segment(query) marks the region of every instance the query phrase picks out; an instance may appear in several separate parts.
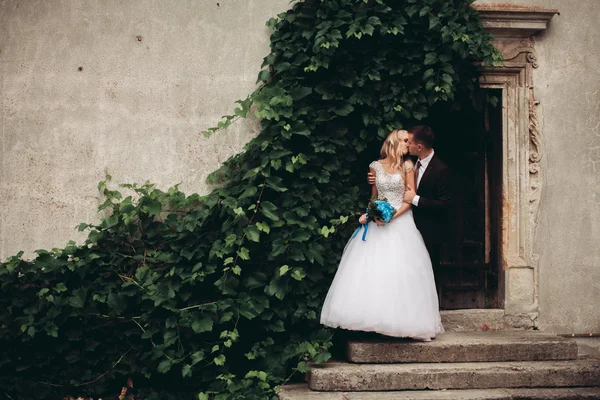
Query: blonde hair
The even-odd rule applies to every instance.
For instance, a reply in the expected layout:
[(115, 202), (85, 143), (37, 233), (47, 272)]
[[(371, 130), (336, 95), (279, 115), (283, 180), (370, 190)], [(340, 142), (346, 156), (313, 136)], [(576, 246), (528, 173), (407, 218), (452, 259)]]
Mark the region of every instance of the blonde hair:
[(404, 175), (404, 156), (402, 152), (402, 147), (403, 143), (402, 134), (408, 134), (408, 132), (404, 130), (394, 129), (388, 135), (384, 142), (380, 151), (380, 155), (381, 159), (385, 159), (389, 161), (392, 170), (398, 170)]

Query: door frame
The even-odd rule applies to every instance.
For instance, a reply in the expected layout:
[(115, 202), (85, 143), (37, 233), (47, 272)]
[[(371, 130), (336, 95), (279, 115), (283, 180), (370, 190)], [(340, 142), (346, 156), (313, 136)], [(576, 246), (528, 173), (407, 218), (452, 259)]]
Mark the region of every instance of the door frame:
[[(533, 329), (538, 313), (538, 288), (539, 258), (535, 251), (535, 233), (543, 183), (543, 171), (540, 167), (540, 161), (543, 156), (543, 141), (536, 108), (539, 103), (535, 100), (532, 74), (539, 65), (534, 47), (533, 35), (545, 30), (549, 21), (559, 11), (552, 9), (542, 9), (538, 7), (512, 6), (475, 5), (484, 26), (495, 38), (494, 45), (504, 56), (503, 67), (484, 68), (480, 82), (482, 89), (502, 89), (502, 159), (501, 219), (499, 236), (500, 246), (499, 257), (503, 271), (499, 275), (499, 289), (504, 295), (504, 316), (513, 317), (520, 316), (530, 320)], [(522, 326), (522, 321), (515, 322)]]

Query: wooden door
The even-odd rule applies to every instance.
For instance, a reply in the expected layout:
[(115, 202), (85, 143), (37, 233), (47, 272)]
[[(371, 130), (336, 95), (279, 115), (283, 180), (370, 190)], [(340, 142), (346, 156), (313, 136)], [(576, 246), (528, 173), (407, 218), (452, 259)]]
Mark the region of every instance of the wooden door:
[[(478, 109), (471, 107), (452, 112), (438, 112), (435, 119), (431, 124), (436, 134), (436, 151), (451, 169), (453, 178), (453, 205), (450, 215), (450, 227), (448, 239), (442, 248), (441, 265), (434, 271), (441, 309), (486, 308), (494, 308), (501, 307), (498, 289), (499, 266), (498, 245), (501, 178), (501, 106), (486, 105)], [(493, 93), (499, 100), (499, 105), (501, 93)]]

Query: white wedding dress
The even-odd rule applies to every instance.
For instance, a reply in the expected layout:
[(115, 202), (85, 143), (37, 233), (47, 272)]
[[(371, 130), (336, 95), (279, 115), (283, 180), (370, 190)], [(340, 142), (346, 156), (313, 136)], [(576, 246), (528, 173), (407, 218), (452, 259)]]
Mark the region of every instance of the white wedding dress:
[[(362, 240), (364, 229), (348, 241), (336, 274), (328, 292), (321, 314), (321, 323), (329, 327), (374, 332), (393, 337), (407, 337), (427, 341), (444, 331), (441, 321), (438, 302), (431, 262), (422, 237), (415, 225), (411, 209), (384, 226), (378, 226), (373, 222), (369, 222), (366, 241)], [(397, 209), (402, 205), (405, 189), (405, 183), (400, 173), (391, 174), (386, 172), (378, 160), (369, 165), (376, 171), (376, 183), (379, 199), (385, 199)], [(413, 167), (409, 164), (405, 164), (409, 168)]]

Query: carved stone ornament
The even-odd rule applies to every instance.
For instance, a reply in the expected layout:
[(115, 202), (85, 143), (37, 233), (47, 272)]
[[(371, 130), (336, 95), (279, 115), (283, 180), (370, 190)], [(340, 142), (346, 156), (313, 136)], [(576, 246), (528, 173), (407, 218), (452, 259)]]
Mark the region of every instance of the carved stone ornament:
[(539, 162), (541, 161), (543, 155), (542, 148), (542, 143), (539, 126), (537, 110), (536, 108), (539, 103), (534, 99), (533, 88), (530, 88), (529, 105), (529, 136), (530, 140), (529, 153), (530, 192), (529, 201), (534, 224), (537, 224), (538, 217), (539, 203), (541, 198), (542, 180), (542, 173)]

